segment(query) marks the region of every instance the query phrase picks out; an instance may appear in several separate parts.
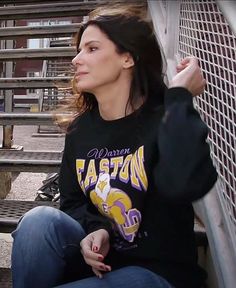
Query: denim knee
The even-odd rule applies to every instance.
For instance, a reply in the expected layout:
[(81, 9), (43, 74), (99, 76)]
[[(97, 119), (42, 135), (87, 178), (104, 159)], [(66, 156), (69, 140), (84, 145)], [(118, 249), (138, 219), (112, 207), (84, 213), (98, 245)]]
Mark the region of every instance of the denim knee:
[(63, 212), (55, 208), (46, 206), (39, 206), (32, 209), (25, 214), (20, 220), (18, 224), (17, 228), (12, 234), (13, 238), (15, 238), (17, 234), (22, 233), (32, 237), (32, 238), (36, 237), (40, 235), (40, 238), (49, 238), (51, 234), (53, 237), (57, 235), (58, 236), (65, 236), (66, 239), (74, 231), (78, 237), (80, 242), (86, 235), (81, 225), (69, 216)]
[(13, 238), (14, 238), (16, 234), (20, 231), (24, 231), (25, 230), (29, 232), (30, 231), (32, 232), (36, 228), (38, 232), (39, 229), (41, 234), (42, 233), (47, 232), (49, 223), (51, 223), (56, 216), (57, 212), (55, 208), (43, 206), (39, 206), (32, 209), (23, 215), (21, 219), (19, 221), (18, 225), (16, 229), (12, 234)]

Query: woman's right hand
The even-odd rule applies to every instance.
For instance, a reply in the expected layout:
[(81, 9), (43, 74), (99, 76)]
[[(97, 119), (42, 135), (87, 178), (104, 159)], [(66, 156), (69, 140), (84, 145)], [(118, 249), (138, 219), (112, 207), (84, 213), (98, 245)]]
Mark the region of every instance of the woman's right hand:
[(181, 87), (185, 88), (194, 96), (196, 96), (202, 93), (203, 93), (206, 84), (206, 80), (203, 77), (201, 69), (198, 64), (198, 60), (194, 57), (185, 57), (177, 66), (177, 73), (170, 82), (169, 88), (176, 87)]
[(109, 236), (108, 232), (104, 229), (100, 229), (98, 230), (93, 232), (87, 235), (80, 243), (81, 248), (81, 252), (83, 256), (86, 263), (92, 267), (92, 269), (96, 276), (97, 276), (102, 279), (102, 275), (101, 271), (107, 272), (111, 271), (111, 266), (104, 264), (104, 260), (108, 253), (110, 248), (109, 240)]

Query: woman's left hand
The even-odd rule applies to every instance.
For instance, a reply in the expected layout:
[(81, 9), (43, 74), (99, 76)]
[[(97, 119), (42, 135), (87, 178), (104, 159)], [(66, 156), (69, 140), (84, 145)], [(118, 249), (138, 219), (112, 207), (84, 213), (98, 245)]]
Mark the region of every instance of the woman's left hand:
[(104, 229), (100, 229), (98, 230), (93, 232), (87, 235), (80, 243), (81, 248), (81, 252), (83, 256), (86, 263), (92, 267), (92, 269), (96, 276), (97, 276), (102, 279), (102, 275), (101, 271), (102, 271), (106, 272), (111, 271), (111, 266), (104, 264), (104, 260), (108, 253), (110, 248), (109, 237), (109, 236), (108, 232)]
[(193, 57), (186, 57), (178, 64), (176, 69), (177, 73), (170, 82), (170, 84), (169, 88), (174, 87), (183, 87), (187, 89), (193, 96), (196, 96), (204, 92), (205, 84), (206, 86), (206, 81), (203, 76), (200, 66), (199, 67), (197, 58)]

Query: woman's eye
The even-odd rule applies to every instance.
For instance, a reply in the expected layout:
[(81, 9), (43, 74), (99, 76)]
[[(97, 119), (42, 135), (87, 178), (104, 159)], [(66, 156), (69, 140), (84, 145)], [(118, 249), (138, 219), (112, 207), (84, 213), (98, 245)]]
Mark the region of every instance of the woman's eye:
[(89, 51), (92, 52), (96, 51), (97, 49), (97, 47), (89, 47)]

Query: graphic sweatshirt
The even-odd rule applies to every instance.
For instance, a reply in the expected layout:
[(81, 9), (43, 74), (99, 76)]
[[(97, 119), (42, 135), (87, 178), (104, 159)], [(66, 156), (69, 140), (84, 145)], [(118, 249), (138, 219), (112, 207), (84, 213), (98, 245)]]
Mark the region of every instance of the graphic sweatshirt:
[(144, 105), (132, 114), (120, 119), (109, 121), (103, 120), (97, 107), (85, 113), (74, 121), (66, 137), (64, 153), (61, 168), (59, 185), (61, 196), (61, 210), (68, 214), (79, 222), (87, 233), (103, 228), (109, 232), (111, 244), (111, 248), (106, 260), (113, 270), (128, 265), (137, 265), (149, 269), (165, 278), (177, 288), (196, 288), (201, 286), (205, 276), (204, 272), (197, 266), (197, 252), (193, 227), (194, 223), (194, 215), (192, 202), (204, 196), (212, 187), (217, 179), (217, 175), (211, 159), (209, 147), (206, 141), (208, 130), (197, 112), (193, 107), (191, 95), (185, 88), (167, 88), (164, 106), (152, 106)]

